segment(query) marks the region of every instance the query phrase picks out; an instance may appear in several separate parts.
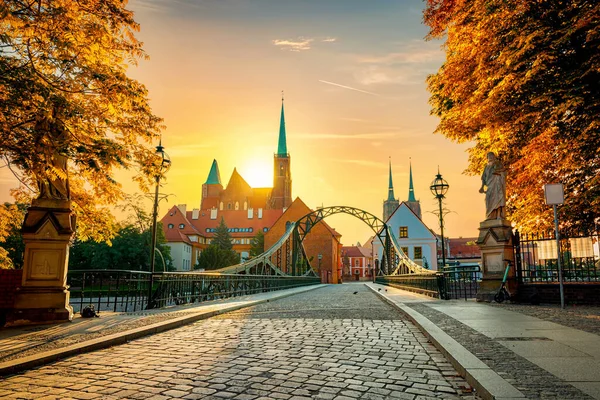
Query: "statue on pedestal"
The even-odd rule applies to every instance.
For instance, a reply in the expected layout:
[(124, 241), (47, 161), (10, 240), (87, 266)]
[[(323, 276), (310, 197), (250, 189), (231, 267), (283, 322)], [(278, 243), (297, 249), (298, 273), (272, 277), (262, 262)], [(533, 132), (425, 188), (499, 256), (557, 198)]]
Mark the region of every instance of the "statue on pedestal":
[(487, 155), (488, 162), (481, 177), (482, 185), (478, 192), (485, 193), (486, 211), (486, 220), (497, 219), (505, 219), (506, 191), (506, 170), (500, 161), (493, 152), (489, 152)]
[(70, 200), (70, 193), (68, 180), (67, 157), (60, 152), (64, 146), (67, 139), (67, 133), (63, 126), (53, 117), (44, 116), (38, 120), (35, 127), (36, 131), (43, 137), (41, 138), (43, 149), (43, 159), (50, 170), (44, 174), (36, 174), (36, 179), (39, 192), (38, 199), (63, 200)]

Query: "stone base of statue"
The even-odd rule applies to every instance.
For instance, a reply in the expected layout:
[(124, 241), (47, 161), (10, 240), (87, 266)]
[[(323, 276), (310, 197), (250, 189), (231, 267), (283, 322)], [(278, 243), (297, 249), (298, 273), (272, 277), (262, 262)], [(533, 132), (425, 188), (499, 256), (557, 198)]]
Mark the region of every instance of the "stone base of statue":
[(69, 243), (74, 233), (75, 227), (75, 219), (68, 200), (38, 199), (33, 201), (26, 214), (22, 229), (22, 234), (25, 244), (25, 250), (23, 272), (21, 286), (15, 294), (14, 309), (10, 316), (9, 325), (15, 325), (72, 321), (73, 311), (69, 303), (69, 293), (66, 280), (69, 250)]
[[(505, 219), (492, 219), (481, 222), (479, 230), (480, 231), (477, 243), (481, 251), (482, 263), (482, 280), (476, 298), (480, 302), (489, 302), (493, 301), (501, 286), (508, 260), (514, 266), (514, 250), (512, 236), (512, 227), (510, 222)], [(513, 296), (516, 292), (516, 282), (514, 278), (514, 268), (510, 269), (506, 286), (508, 290)]]

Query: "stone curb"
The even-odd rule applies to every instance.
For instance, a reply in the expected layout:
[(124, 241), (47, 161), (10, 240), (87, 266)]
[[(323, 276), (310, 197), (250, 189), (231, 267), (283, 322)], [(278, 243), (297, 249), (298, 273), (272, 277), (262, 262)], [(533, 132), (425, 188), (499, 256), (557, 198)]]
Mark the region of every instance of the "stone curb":
[(278, 291), (271, 292), (275, 296), (258, 300), (248, 300), (243, 304), (237, 304), (230, 306), (223, 304), (223, 308), (209, 311), (199, 311), (190, 315), (183, 316), (118, 333), (53, 350), (48, 351), (22, 358), (0, 363), (0, 376), (9, 375), (43, 365), (74, 355), (93, 351), (117, 345), (123, 344), (135, 339), (180, 327), (193, 322), (229, 312), (253, 306), (273, 300), (281, 299), (287, 297), (297, 294), (324, 287), (324, 285), (317, 284), (309, 286), (291, 289), (296, 291), (286, 293), (278, 294)]
[(439, 351), (447, 357), (459, 373), (471, 386), (475, 388), (478, 394), (486, 400), (497, 400), (526, 399), (525, 395), (489, 367), (450, 336), (428, 319), (421, 314), (409, 307), (388, 297), (377, 290), (372, 285), (366, 284), (367, 287), (389, 304), (403, 312), (431, 341)]

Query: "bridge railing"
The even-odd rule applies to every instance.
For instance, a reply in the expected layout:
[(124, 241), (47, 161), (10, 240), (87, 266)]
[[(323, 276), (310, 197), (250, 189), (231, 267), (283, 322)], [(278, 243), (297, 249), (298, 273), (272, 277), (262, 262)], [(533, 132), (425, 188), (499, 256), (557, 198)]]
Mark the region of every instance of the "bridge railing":
[(475, 298), (480, 285), (481, 277), (481, 270), (479, 266), (447, 266), (441, 271), (433, 271), (426, 273), (418, 273), (377, 276), (376, 282), (386, 285), (420, 293), (445, 300), (456, 299), (468, 299)]
[(432, 297), (443, 298), (443, 293), (439, 290), (445, 286), (443, 282), (444, 276), (440, 273), (433, 272), (422, 274), (417, 273), (394, 275), (385, 275), (376, 277), (376, 282), (382, 284), (405, 290), (416, 292), (428, 295)]
[(75, 312), (79, 312), (82, 308), (92, 304), (97, 311), (130, 312), (153, 308), (207, 301), (316, 284), (320, 283), (319, 279), (314, 277), (305, 277), (262, 275), (227, 274), (213, 273), (159, 272), (154, 274), (152, 288), (150, 292), (151, 273), (142, 271), (116, 270), (73, 270), (68, 272), (67, 283), (70, 287), (70, 303)]

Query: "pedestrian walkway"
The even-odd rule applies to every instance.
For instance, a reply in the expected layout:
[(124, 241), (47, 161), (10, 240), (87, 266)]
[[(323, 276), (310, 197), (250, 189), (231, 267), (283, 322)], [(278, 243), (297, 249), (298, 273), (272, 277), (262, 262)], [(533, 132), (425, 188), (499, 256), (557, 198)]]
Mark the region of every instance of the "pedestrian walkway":
[(315, 285), (226, 299), (151, 310), (117, 313), (102, 311), (99, 318), (82, 318), (77, 314), (72, 322), (50, 325), (40, 325), (0, 329), (0, 376), (29, 368), (72, 355), (123, 343), (133, 339), (167, 330), (222, 313), (232, 311), (323, 287), (319, 285)]
[(405, 312), (452, 361), (454, 365), (482, 395), (498, 398), (544, 398), (571, 399), (600, 398), (600, 336), (507, 309), (515, 306), (502, 307), (469, 301), (442, 301), (381, 285), (369, 284), (371, 289)]

